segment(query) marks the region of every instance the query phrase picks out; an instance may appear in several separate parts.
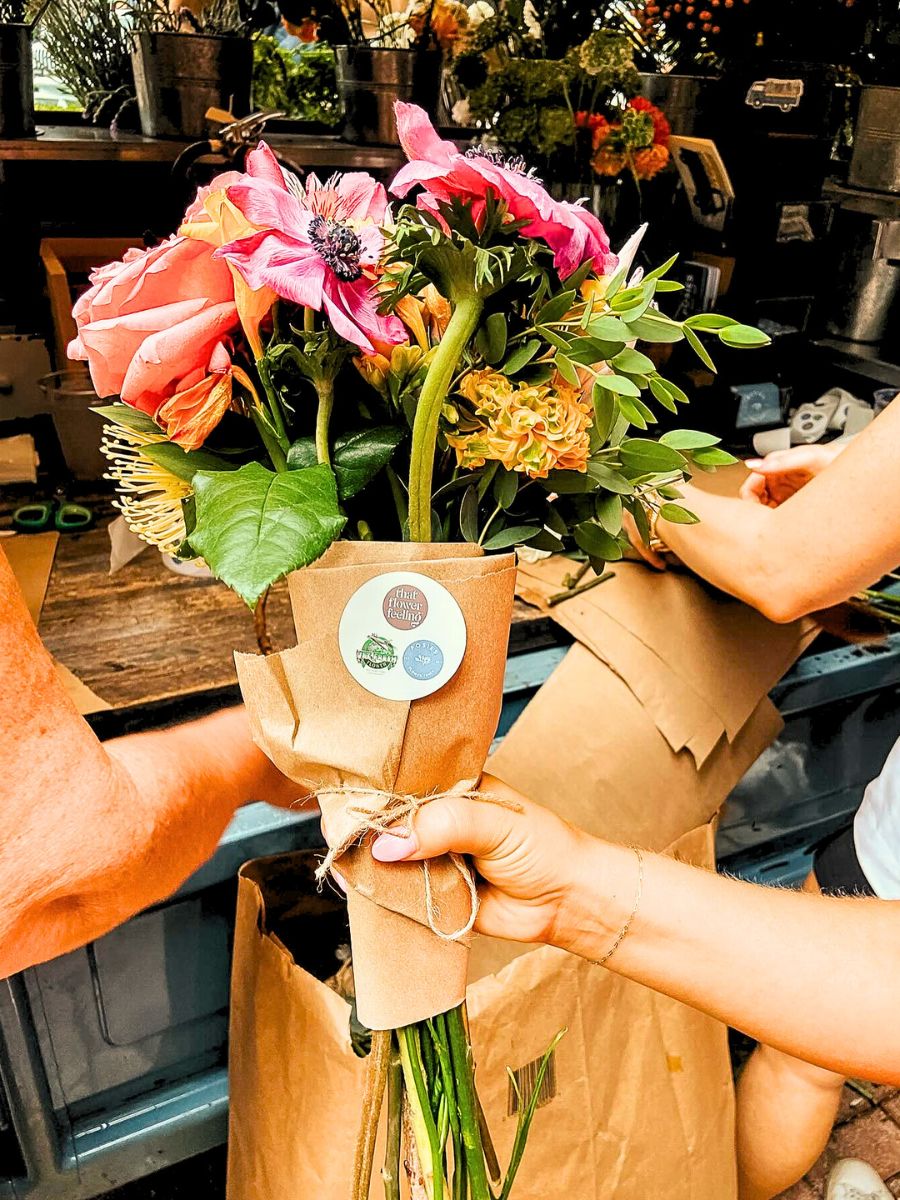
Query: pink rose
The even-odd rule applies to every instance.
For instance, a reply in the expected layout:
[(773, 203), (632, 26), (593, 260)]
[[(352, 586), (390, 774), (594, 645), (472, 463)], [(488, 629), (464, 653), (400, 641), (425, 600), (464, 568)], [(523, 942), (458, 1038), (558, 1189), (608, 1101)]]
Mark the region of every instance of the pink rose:
[(174, 394), (186, 377), (205, 377), (215, 348), (239, 326), (233, 283), (227, 264), (213, 257), (213, 247), (200, 240), (175, 236), (147, 251), (129, 250), (121, 261), (99, 268), (91, 274), (91, 288), (78, 299), (73, 310), (78, 333), (68, 348), (68, 358), (87, 361), (97, 394), (104, 397), (118, 395), (125, 402), (154, 416), (162, 403)]

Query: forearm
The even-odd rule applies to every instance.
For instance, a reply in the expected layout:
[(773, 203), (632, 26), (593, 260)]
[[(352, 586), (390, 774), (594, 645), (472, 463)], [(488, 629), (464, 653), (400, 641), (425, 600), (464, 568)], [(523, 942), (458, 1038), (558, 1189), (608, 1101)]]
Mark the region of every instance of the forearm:
[[(900, 989), (900, 904), (874, 900), (837, 899), (762, 887), (721, 877), (662, 856), (645, 854), (643, 896), (631, 929), (608, 964), (609, 969), (674, 997), (795, 1056), (847, 1074), (890, 1083), (900, 1083), (900, 1028), (896, 1020), (896, 997)], [(634, 851), (592, 839), (585, 845), (571, 897), (554, 940), (582, 956), (598, 960), (610, 948), (633, 907), (639, 874)]]

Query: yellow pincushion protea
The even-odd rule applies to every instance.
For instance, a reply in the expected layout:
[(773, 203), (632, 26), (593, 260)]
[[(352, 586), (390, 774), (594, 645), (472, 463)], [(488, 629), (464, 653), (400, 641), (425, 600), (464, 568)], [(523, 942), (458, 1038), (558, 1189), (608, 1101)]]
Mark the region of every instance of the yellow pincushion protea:
[(490, 461), (498, 461), (508, 470), (522, 473), (532, 478), (545, 478), (553, 468), (585, 472), (590, 450), (589, 430), (592, 423), (592, 408), (577, 389), (558, 377), (549, 383), (540, 385), (517, 385), (504, 375), (489, 369), (469, 372), (460, 382), (459, 391), (474, 409), (476, 428), (447, 432), (447, 442), (455, 450), (459, 467), (475, 469)]
[(105, 425), (101, 449), (112, 464), (107, 476), (117, 483), (118, 496), (114, 502), (130, 529), (145, 542), (159, 548), (163, 553), (174, 554), (187, 536), (181, 502), (193, 493), (190, 485), (163, 468), (142, 452), (145, 447), (167, 441), (166, 436), (145, 433), (120, 425)]

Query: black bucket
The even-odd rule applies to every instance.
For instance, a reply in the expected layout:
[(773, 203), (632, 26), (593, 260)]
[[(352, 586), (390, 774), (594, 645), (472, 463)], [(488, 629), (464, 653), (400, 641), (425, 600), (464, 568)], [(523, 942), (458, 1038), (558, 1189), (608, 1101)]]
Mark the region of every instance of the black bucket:
[(344, 139), (360, 144), (397, 145), (397, 132), (393, 112), (394, 101), (401, 100), (418, 104), (434, 119), (440, 94), (442, 56), (440, 51), (379, 48), (364, 46), (337, 46), (336, 51), (336, 75), (338, 92), (345, 111)]
[(205, 112), (212, 107), (227, 110), (237, 118), (249, 114), (253, 62), (252, 45), (249, 39), (236, 36), (212, 36), (184, 33), (140, 33), (135, 36), (132, 60), (142, 131), (145, 136), (203, 138), (209, 130)]
[(0, 137), (11, 138), (35, 136), (34, 92), (33, 78), (31, 28), (24, 24), (0, 24)]

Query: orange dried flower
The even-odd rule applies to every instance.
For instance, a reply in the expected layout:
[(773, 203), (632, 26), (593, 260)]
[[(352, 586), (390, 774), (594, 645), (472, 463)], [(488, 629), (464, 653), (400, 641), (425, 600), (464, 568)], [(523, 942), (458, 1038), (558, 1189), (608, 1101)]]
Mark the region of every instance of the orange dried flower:
[(634, 167), (639, 180), (650, 180), (668, 165), (670, 155), (667, 147), (660, 145), (655, 145), (637, 152), (634, 157)]
[(474, 429), (447, 433), (447, 442), (456, 451), (458, 464), (464, 468), (479, 468), (489, 461), (498, 461), (507, 469), (535, 478), (546, 478), (551, 469), (585, 471), (590, 450), (589, 430), (592, 423), (592, 409), (579, 390), (558, 377), (550, 383), (542, 385), (517, 385), (507, 377), (490, 369), (468, 372), (458, 390), (473, 408), (478, 425)]

